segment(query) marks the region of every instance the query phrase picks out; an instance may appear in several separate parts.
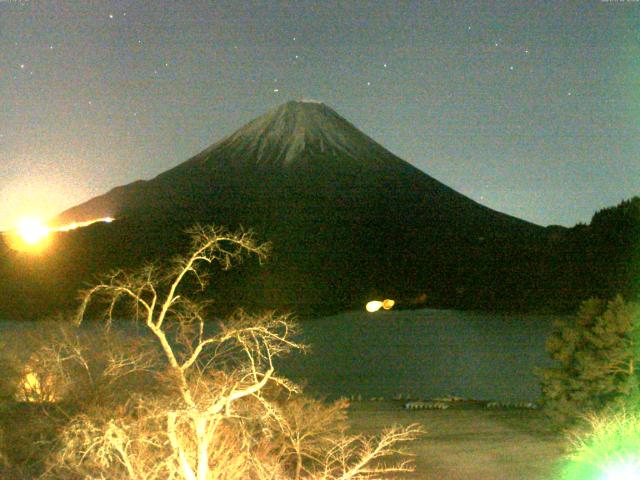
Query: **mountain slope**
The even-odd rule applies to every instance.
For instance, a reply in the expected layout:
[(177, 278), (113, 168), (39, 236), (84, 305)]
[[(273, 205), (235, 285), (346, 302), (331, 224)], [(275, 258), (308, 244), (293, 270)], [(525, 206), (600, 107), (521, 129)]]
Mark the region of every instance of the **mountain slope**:
[(289, 102), (263, 115), (187, 161), (147, 181), (139, 181), (118, 188), (62, 213), (56, 220), (60, 224), (108, 216), (118, 218), (97, 236), (94, 229), (65, 236), (71, 252), (81, 248), (85, 261), (68, 285), (79, 284), (97, 272), (118, 266), (131, 266), (173, 253), (184, 246), (179, 233), (194, 222), (250, 227), (257, 231), (261, 239), (273, 242), (274, 250), (270, 263), (263, 269), (248, 268), (233, 277), (228, 286), (215, 285), (226, 292), (224, 301), (315, 312), (354, 307), (375, 295), (394, 296), (402, 300), (418, 296), (431, 305), (485, 308), (516, 305), (522, 300), (519, 292), (534, 291), (540, 282), (534, 266), (541, 256), (541, 240), (545, 235), (545, 229), (485, 207), (460, 194), (392, 154), (322, 103)]
[(451, 214), (472, 214), (511, 226), (534, 230), (531, 224), (488, 209), (459, 194), (400, 159), (364, 134), (330, 108), (321, 103), (303, 102), (288, 102), (249, 123), (231, 135), (183, 163), (149, 181), (138, 181), (116, 189), (62, 213), (56, 220), (61, 223), (86, 220), (98, 216), (117, 216), (128, 215), (138, 210), (148, 211), (150, 207), (170, 210), (193, 195), (216, 196), (220, 190), (236, 187), (238, 191), (229, 191), (232, 197), (249, 193), (270, 196), (277, 196), (287, 192), (267, 191), (267, 187), (293, 188), (301, 186), (315, 190), (312, 194), (340, 199), (346, 195), (373, 196), (381, 193), (385, 196), (413, 197), (413, 203), (424, 204), (437, 203), (431, 210), (448, 209)]

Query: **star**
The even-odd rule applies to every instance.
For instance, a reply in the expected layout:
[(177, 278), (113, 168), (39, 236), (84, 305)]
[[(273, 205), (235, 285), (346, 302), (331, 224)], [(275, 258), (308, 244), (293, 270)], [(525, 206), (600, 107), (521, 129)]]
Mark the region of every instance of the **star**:
[(25, 64), (20, 64), (20, 68), (24, 70), (25, 68)]
[(113, 14), (109, 14), (109, 18), (112, 19), (114, 18), (114, 15)]
[(510, 66), (509, 69), (511, 71), (515, 70), (514, 69), (514, 66)]
[(387, 64), (385, 62), (383, 65), (384, 68), (387, 68)]

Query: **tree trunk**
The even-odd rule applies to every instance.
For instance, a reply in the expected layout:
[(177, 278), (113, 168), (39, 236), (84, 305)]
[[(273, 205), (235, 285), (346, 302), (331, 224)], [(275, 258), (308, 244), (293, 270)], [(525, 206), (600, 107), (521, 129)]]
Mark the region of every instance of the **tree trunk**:
[(209, 439), (207, 433), (207, 425), (208, 423), (206, 418), (197, 418), (195, 421), (196, 436), (198, 444), (198, 460), (197, 458), (198, 466), (198, 480), (207, 480), (209, 472), (208, 458), (209, 454), (208, 453)]

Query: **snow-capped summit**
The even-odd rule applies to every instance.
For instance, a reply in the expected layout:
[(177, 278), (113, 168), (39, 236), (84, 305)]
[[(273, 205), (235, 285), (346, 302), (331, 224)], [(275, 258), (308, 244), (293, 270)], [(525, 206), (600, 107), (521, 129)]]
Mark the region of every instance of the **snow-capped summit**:
[(265, 166), (287, 166), (316, 157), (338, 156), (374, 162), (393, 156), (380, 145), (360, 131), (331, 108), (321, 102), (313, 101), (289, 101), (250, 122), (229, 136), (208, 148), (191, 160), (206, 162), (211, 159), (223, 157), (230, 163), (252, 163)]

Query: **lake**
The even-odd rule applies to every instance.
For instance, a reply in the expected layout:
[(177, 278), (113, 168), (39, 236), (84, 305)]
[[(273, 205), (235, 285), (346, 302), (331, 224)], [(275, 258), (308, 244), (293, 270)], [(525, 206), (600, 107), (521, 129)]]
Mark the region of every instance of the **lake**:
[[(400, 394), (414, 398), (428, 398), (450, 394), (480, 400), (528, 401), (539, 399), (540, 393), (534, 368), (547, 366), (551, 363), (545, 352), (544, 343), (552, 328), (553, 315), (503, 314), (424, 309), (416, 310), (383, 311), (372, 314), (365, 312), (352, 312), (301, 322), (301, 340), (311, 347), (306, 355), (296, 353), (281, 360), (278, 364), (279, 373), (299, 382), (306, 381), (308, 392), (331, 397), (360, 395), (364, 398), (377, 397), (390, 398)], [(8, 330), (20, 337), (37, 324), (5, 321), (0, 323), (0, 341)]]
[(399, 394), (420, 398), (428, 398), (450, 394), (478, 400), (497, 400), (512, 401), (535, 400), (540, 397), (538, 380), (534, 374), (534, 368), (552, 364), (544, 349), (546, 337), (551, 333), (554, 315), (503, 314), (424, 309), (418, 310), (381, 311), (374, 314), (354, 312), (302, 322), (302, 338), (312, 349), (306, 356), (297, 354), (281, 363), (281, 372), (293, 379), (307, 379), (309, 391), (334, 397), (357, 395), (389, 398)]

